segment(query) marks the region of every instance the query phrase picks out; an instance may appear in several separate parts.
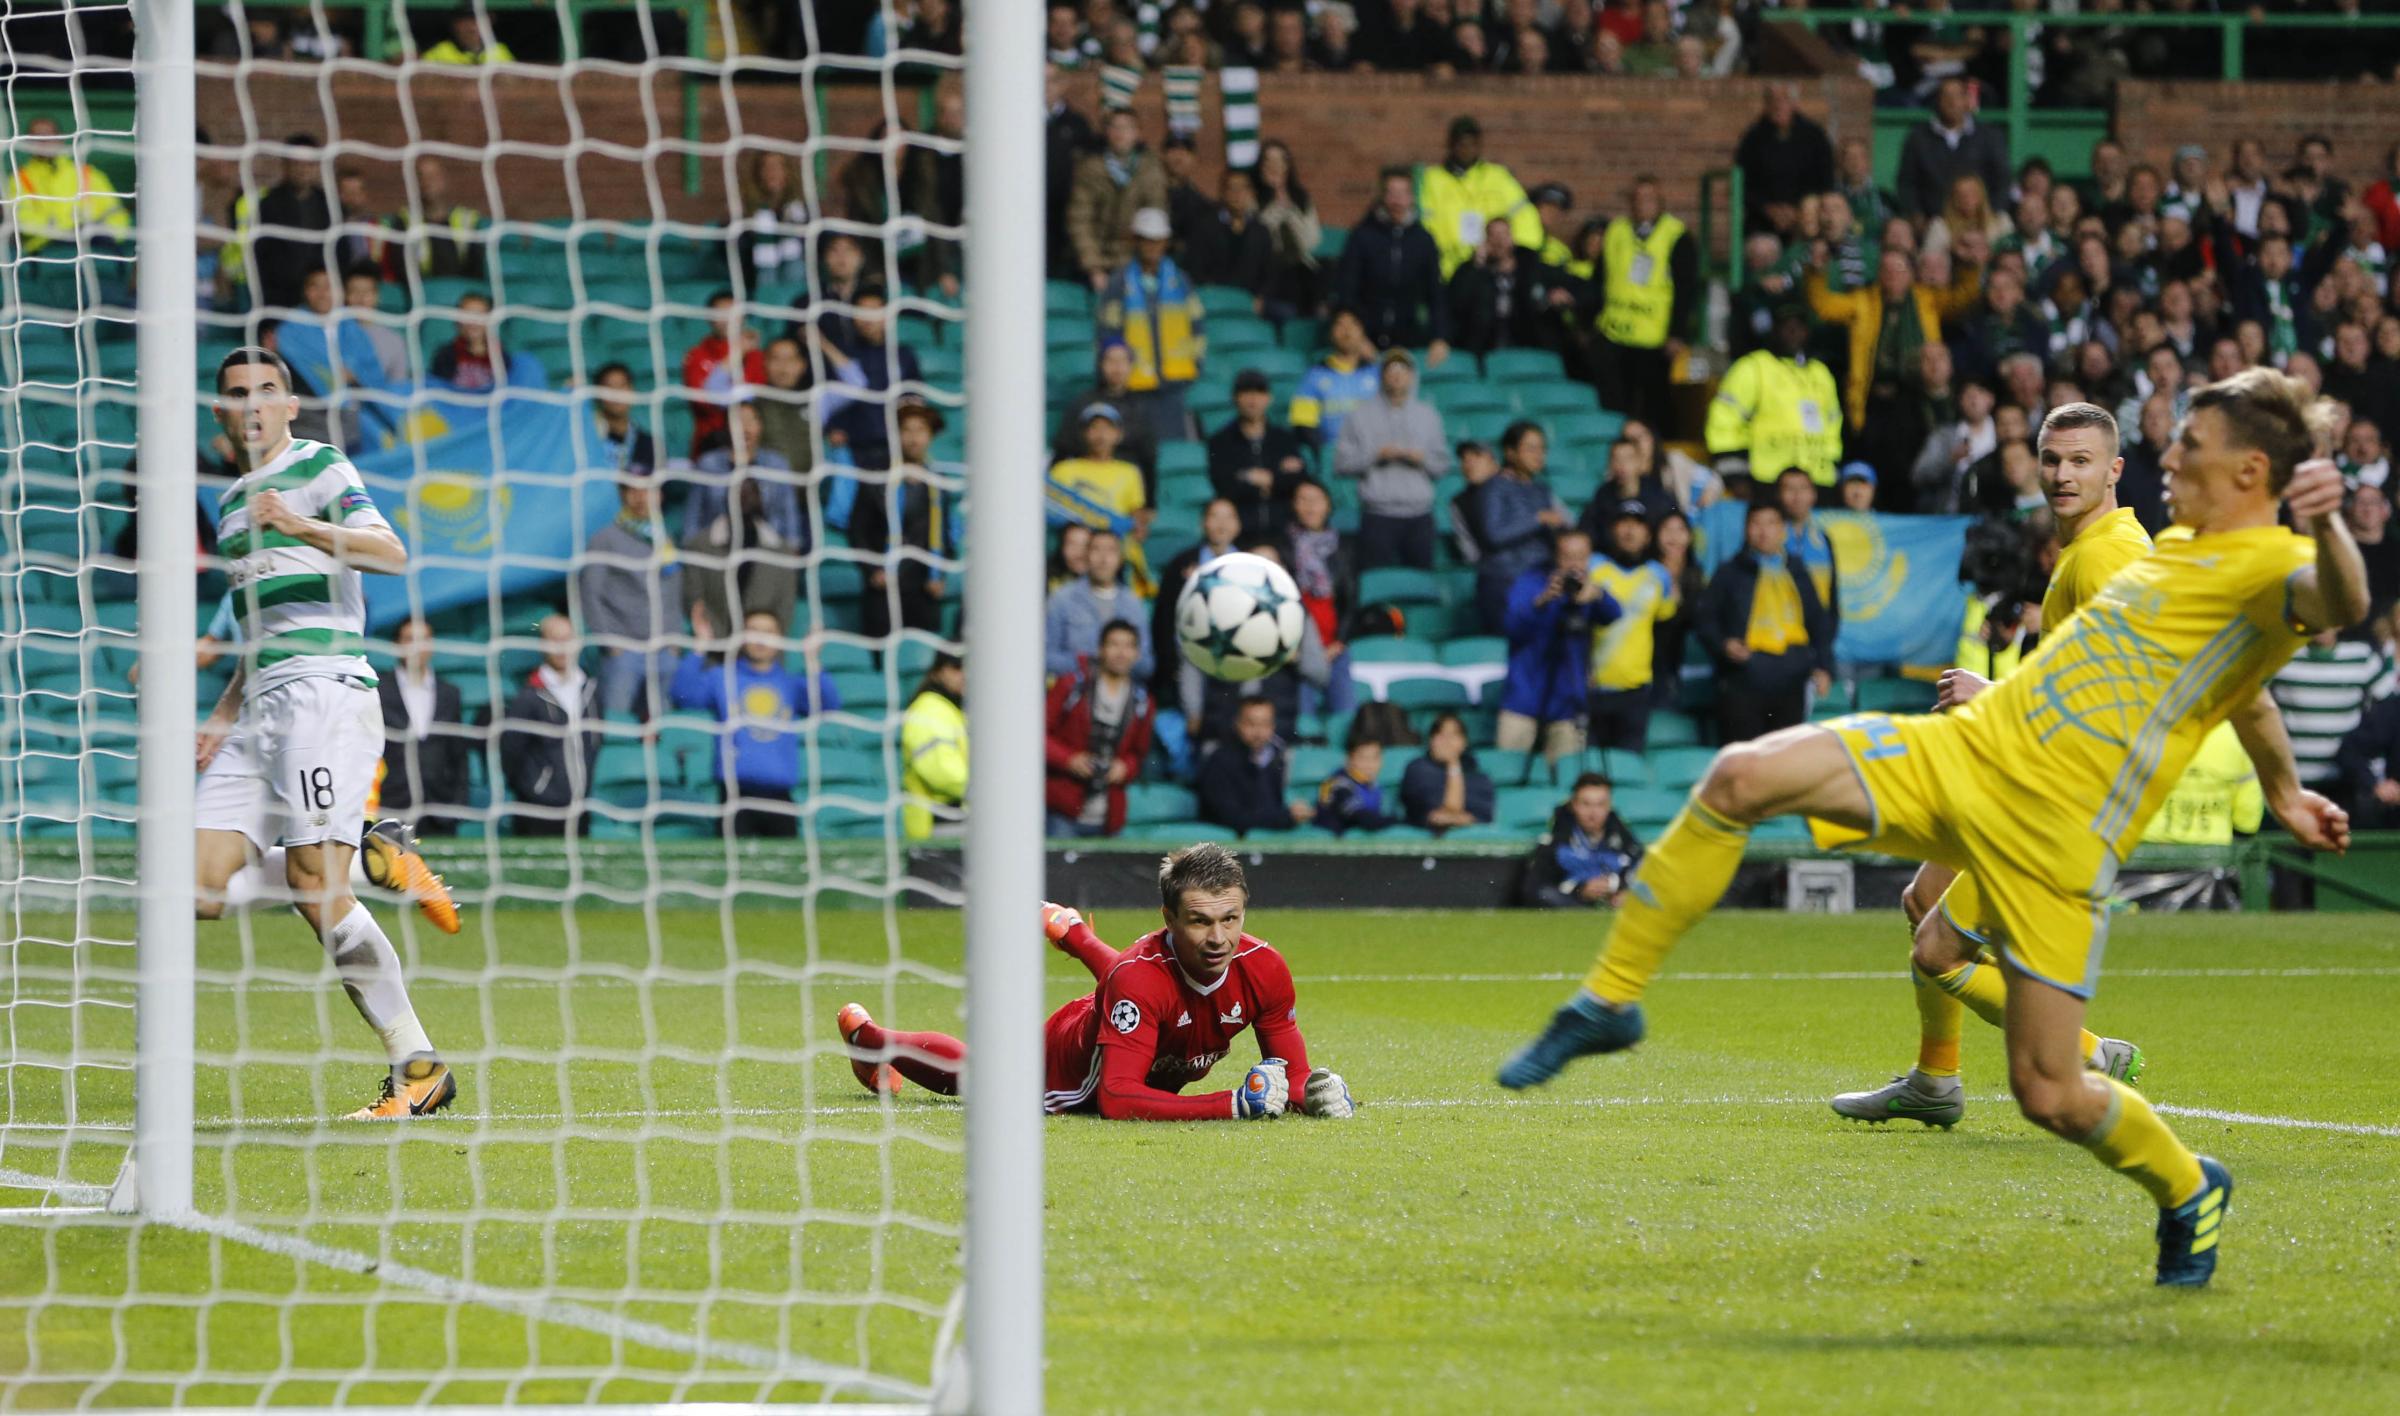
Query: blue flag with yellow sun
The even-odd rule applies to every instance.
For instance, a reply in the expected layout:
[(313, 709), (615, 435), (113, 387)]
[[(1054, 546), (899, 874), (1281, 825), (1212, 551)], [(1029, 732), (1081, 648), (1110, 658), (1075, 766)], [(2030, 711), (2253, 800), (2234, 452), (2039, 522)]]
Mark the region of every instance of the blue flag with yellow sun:
[[(1971, 517), (1895, 515), (1819, 509), (1812, 517), (1831, 552), (1842, 620), (1835, 647), (1842, 663), (1946, 666), (1954, 660), (1968, 592), (1956, 577)], [(1703, 568), (1711, 574), (1742, 547), (1746, 503), (1728, 498), (1703, 510), (1695, 522), (1695, 551)]]
[(501, 597), (553, 585), (565, 577), (572, 558), (618, 511), (616, 482), (607, 475), (585, 475), (580, 468), (608, 464), (578, 454), (593, 421), (585, 408), (515, 399), (506, 402), (499, 417), (461, 420), (440, 437), (353, 458), (378, 507), (411, 552), (405, 576), (364, 576), (370, 631), (387, 632), (412, 613), (430, 613)]

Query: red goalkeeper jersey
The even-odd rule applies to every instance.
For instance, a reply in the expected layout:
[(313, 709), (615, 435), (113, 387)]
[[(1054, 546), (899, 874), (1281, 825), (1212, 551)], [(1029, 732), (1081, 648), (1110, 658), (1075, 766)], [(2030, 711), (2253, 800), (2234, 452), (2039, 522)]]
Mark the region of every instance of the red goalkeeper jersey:
[(1305, 1047), (1294, 1016), (1295, 988), (1287, 963), (1271, 945), (1245, 934), (1223, 977), (1205, 988), (1193, 983), (1178, 965), (1163, 930), (1144, 937), (1121, 955), (1094, 993), (1070, 1002), (1051, 1016), (1047, 1028), (1047, 1110), (1053, 1113), (1096, 1110), (1106, 1117), (1166, 1120), (1229, 1119), (1235, 1115), (1231, 1090), (1184, 1097), (1181, 1090), (1205, 1077), (1245, 1029), (1257, 1029), (1261, 1055), (1285, 1059), (1293, 1098), (1299, 1097), (1308, 1073)]

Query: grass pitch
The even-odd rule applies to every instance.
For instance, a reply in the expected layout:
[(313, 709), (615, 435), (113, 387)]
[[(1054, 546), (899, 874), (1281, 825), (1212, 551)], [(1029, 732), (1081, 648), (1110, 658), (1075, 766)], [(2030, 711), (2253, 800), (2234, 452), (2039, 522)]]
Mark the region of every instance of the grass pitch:
[[(1630, 1057), (1589, 1060), (1522, 1101), (1493, 1089), (1490, 1072), (1579, 978), (1598, 937), (1594, 917), (1265, 911), (1251, 925), (1292, 959), (1312, 1058), (1344, 1072), (1363, 1108), (1355, 1121), (1148, 1126), (1063, 1118), (1047, 1126), (1050, 1393), (1058, 1412), (1903, 1410), (1968, 1403), (2017, 1410), (2391, 1411), (2400, 1401), (2400, 1052), (2400, 928), (2384, 917), (2130, 916), (2116, 926), (2093, 1026), (2148, 1050), (2147, 1089), (2190, 1143), (2227, 1161), (2239, 1182), (2218, 1284), (2203, 1295), (2152, 1290), (2151, 1210), (2137, 1189), (2017, 1119), (2004, 1096), (1997, 1036), (1967, 1021), (1968, 1119), (1953, 1133), (1841, 1123), (1822, 1103), (1906, 1066), (1915, 1036), (1899, 917), (1715, 916), (1681, 950), (1650, 1001), (1651, 1041)], [(459, 940), (414, 934), (420, 1013), (466, 1074), (460, 1115), (367, 1134), (312, 1119), (363, 1102), (377, 1071), (363, 1034), (296, 924), (203, 929), (202, 1049), (249, 1048), (244, 1065), (200, 1079), (202, 1204), (254, 1227), (485, 1287), (450, 1296), (186, 1231), (63, 1219), (0, 1226), (0, 1404), (26, 1409), (88, 1404), (814, 1398), (816, 1383), (762, 1380), (726, 1354), (763, 1349), (859, 1365), (921, 1385), (956, 1271), (960, 1111), (918, 1091), (876, 1106), (830, 1049), (833, 1009), (858, 996), (890, 1026), (957, 1029), (955, 988), (892, 962), (955, 967), (957, 918), (823, 916), (813, 948), (796, 913), (508, 912), (473, 920)], [(494, 1306), (538, 1287), (612, 1319), (609, 1335)], [(1150, 923), (1121, 912), (1094, 921), (1120, 947)], [(1051, 955), (1053, 1003), (1090, 985)], [(705, 1334), (716, 1355), (675, 1351), (644, 1336)], [(84, 1079), (87, 1112), (122, 1103), (99, 1074)], [(34, 1139), (10, 1135), (5, 1159), (22, 1169)]]

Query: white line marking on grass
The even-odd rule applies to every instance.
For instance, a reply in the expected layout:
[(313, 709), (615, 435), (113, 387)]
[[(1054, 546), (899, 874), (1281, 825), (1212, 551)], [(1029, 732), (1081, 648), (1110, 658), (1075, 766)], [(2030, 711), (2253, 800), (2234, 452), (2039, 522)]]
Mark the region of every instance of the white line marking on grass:
[[(2357, 966), (2268, 968), (2252, 967), (2167, 967), (2106, 970), (2104, 978), (2311, 978), (2400, 977), (2400, 966)], [(1587, 974), (1580, 972), (1330, 974), (1301, 976), (1305, 984), (1486, 983), (1556, 982), (1582, 980)], [(1905, 981), (1908, 975), (1904, 966), (1886, 970), (1672, 972), (1661, 975), (1662, 983), (1711, 982), (1792, 982)]]
[(2202, 1107), (2191, 1107), (2153, 1102), (2153, 1109), (2161, 1113), (2187, 1118), (2219, 1121), (2227, 1123), (2307, 1130), (2353, 1135), (2400, 1138), (2400, 1125), (2340, 1122), (2284, 1117)]
[[(463, 1125), (503, 1128), (513, 1125), (548, 1127), (585, 1122), (661, 1123), (697, 1120), (878, 1114), (887, 1108), (884, 1102), (863, 1099), (823, 1102), (814, 1106), (748, 1107), (729, 1109), (612, 1110), (566, 1113), (457, 1113), (406, 1123), (410, 1126), (448, 1129)], [(1610, 1108), (1662, 1107), (1823, 1106), (1827, 1099), (1821, 1096), (1759, 1095), (1674, 1096), (1653, 1093), (1588, 1096), (1493, 1094), (1484, 1096), (1365, 1099), (1361, 1110), (1480, 1109), (1515, 1107)], [(2164, 1114), (2235, 1124), (2400, 1139), (2400, 1124), (2342, 1122), (2153, 1103)], [(209, 1118), (195, 1124), (199, 1130), (302, 1129), (330, 1125), (326, 1119), (314, 1117)], [(889, 1105), (896, 1117), (952, 1113), (954, 1106), (915, 1098)], [(1979, 1105), (2006, 1106), (2013, 1104), (2008, 1094), (1992, 1093), (1966, 1098)]]
[[(449, 1276), (354, 1250), (337, 1247), (211, 1215), (189, 1214), (156, 1221), (173, 1228), (229, 1240), (275, 1255), (367, 1277), (457, 1303), (469, 1303), (559, 1326), (587, 1331), (616, 1342), (711, 1359), (790, 1380), (822, 1383), (836, 1392), (863, 1389), (904, 1400), (925, 1401), (932, 1392), (876, 1374), (840, 1369), (752, 1344), (703, 1337), (574, 1302)], [(48, 1189), (62, 1197), (96, 1202), (106, 1199), (107, 1187), (57, 1182), (22, 1172), (0, 1169), (0, 1186)]]

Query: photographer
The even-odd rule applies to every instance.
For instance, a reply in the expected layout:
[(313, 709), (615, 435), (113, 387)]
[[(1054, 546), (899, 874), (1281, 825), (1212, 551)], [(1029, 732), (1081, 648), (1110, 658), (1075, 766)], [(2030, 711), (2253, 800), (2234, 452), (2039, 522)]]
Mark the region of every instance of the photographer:
[(1613, 782), (1598, 772), (1585, 772), (1576, 779), (1567, 801), (1555, 810), (1549, 831), (1528, 857), (1519, 883), (1517, 903), (1523, 907), (1561, 909), (1615, 904), (1621, 896), (1625, 880), (1642, 857), (1643, 845), (1613, 809)]
[(1592, 542), (1583, 530), (1570, 528), (1557, 535), (1551, 566), (1525, 569), (1508, 590), (1505, 626), (1510, 645), (1506, 680), (1496, 730), (1496, 746), (1505, 751), (1532, 751), (1538, 744), (1551, 762), (1581, 752), (1592, 630), (1620, 618), (1620, 604), (1590, 577)]
[(2042, 631), (2040, 603), (2046, 580), (2037, 549), (2022, 530), (2003, 522), (1988, 519), (1969, 528), (1958, 574), (1970, 591), (1956, 656), (1956, 667), (1988, 683), (2011, 673)]

